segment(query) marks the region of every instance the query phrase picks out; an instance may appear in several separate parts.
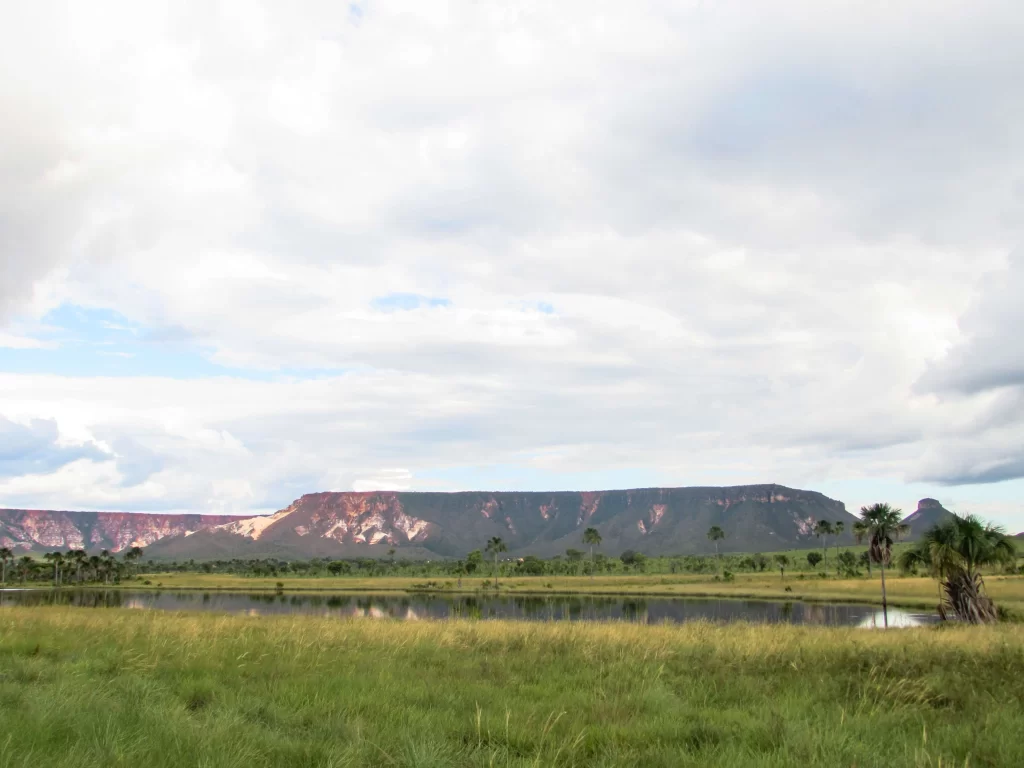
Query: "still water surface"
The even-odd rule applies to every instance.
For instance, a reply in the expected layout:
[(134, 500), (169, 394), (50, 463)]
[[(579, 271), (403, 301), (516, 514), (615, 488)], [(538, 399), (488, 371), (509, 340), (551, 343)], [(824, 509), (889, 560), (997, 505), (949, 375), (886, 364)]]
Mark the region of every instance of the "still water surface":
[[(503, 619), (546, 621), (582, 620), (595, 621), (625, 621), (650, 624), (675, 623), (698, 619), (720, 622), (737, 621), (871, 627), (882, 626), (882, 615), (877, 606), (723, 599), (608, 596), (494, 596), (415, 594), (351, 594), (339, 595), (209, 592), (178, 590), (143, 591), (88, 589), (37, 589), (0, 591), (0, 605), (62, 605), (163, 610), (211, 611), (255, 615), (296, 614), (345, 618), (356, 617), (401, 619), (405, 620), (458, 618)], [(937, 622), (936, 615), (889, 608), (889, 626), (915, 626)]]

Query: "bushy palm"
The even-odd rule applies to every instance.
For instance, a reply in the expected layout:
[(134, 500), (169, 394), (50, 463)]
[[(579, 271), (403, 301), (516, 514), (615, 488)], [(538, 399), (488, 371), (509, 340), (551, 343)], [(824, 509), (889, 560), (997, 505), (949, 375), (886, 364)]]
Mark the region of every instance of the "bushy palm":
[(926, 531), (918, 545), (901, 554), (899, 564), (904, 571), (923, 566), (937, 579), (939, 586), (939, 611), (943, 618), (955, 618), (971, 623), (990, 623), (998, 618), (996, 607), (986, 595), (980, 569), (987, 566), (1016, 562), (1016, 550), (1013, 542), (1001, 527), (985, 523), (975, 515), (954, 515), (951, 519)]
[(909, 532), (909, 526), (903, 523), (901, 510), (884, 503), (877, 503), (869, 507), (861, 507), (861, 521), (864, 526), (864, 535), (868, 540), (868, 548), (869, 560), (880, 564), (884, 624), (887, 629), (887, 600), (885, 576), (885, 566), (890, 564), (893, 545), (897, 539)]

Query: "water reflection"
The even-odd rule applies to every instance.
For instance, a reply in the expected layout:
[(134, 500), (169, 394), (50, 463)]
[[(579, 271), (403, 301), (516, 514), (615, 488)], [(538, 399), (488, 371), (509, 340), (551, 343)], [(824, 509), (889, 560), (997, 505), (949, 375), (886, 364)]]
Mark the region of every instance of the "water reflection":
[[(675, 623), (698, 619), (720, 622), (736, 621), (870, 627), (883, 625), (882, 614), (875, 606), (744, 600), (591, 596), (504, 596), (413, 594), (378, 595), (358, 594), (337, 595), (178, 591), (170, 590), (142, 591), (91, 589), (35, 590), (6, 591), (0, 597), (4, 605), (67, 605), (89, 608), (126, 608), (140, 610), (195, 610), (260, 615), (292, 614), (349, 618), (386, 618), (406, 620), (459, 618), (549, 621), (625, 621), (644, 624)], [(938, 621), (936, 616), (889, 609), (889, 626), (917, 626)]]
[[(933, 623), (934, 617), (927, 614), (915, 614), (900, 609), (888, 608), (888, 628), (899, 628), (918, 627), (929, 623)], [(867, 629), (881, 629), (886, 627), (886, 618), (884, 612), (876, 610), (861, 620), (856, 626)]]

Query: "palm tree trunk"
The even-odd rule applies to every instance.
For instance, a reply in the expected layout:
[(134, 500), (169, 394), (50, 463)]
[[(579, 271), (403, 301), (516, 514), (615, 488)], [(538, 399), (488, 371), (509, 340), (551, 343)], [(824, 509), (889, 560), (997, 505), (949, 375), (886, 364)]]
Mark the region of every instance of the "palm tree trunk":
[(594, 579), (595, 566), (594, 557), (594, 547), (592, 543), (590, 548), (591, 560), (591, 579)]
[(823, 572), (827, 577), (827, 542), (823, 547)]
[(883, 613), (884, 627), (888, 629), (887, 612), (887, 601), (885, 577), (884, 561), (880, 563), (881, 575), (881, 585), (883, 608)]
[(499, 585), (498, 578), (498, 555), (499, 554), (495, 553), (495, 586), (497, 590)]

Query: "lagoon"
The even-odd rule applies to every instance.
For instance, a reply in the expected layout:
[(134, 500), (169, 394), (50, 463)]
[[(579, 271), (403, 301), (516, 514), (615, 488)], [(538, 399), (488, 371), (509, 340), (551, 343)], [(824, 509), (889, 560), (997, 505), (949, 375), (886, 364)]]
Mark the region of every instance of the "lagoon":
[[(878, 606), (791, 601), (579, 595), (492, 595), (416, 593), (385, 594), (287, 594), (185, 590), (67, 589), (0, 590), (0, 605), (66, 605), (85, 608), (114, 608), (147, 610), (216, 612), (257, 616), (291, 614), (343, 618), (369, 618), (407, 620), (467, 618), (536, 621), (623, 621), (642, 624), (681, 623), (696, 619), (722, 623), (741, 621), (755, 623), (869, 627), (882, 626), (882, 613)], [(918, 626), (938, 622), (938, 617), (928, 612), (889, 608), (889, 626)]]

